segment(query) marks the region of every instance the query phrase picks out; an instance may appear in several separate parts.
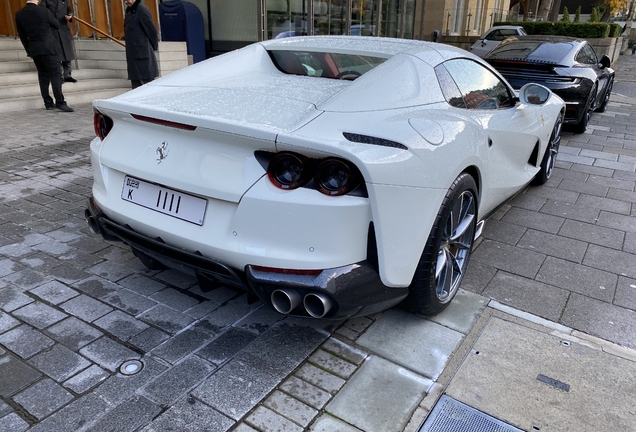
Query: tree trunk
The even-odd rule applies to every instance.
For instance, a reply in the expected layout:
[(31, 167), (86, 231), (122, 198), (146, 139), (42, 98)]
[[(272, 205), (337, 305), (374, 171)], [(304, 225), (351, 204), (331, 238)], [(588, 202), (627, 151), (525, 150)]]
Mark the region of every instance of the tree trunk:
[(558, 20), (558, 16), (561, 5), (561, 0), (553, 0), (552, 6), (549, 14), (548, 19), (550, 21), (555, 22)]
[(608, 22), (610, 17), (610, 9), (608, 5), (603, 12), (603, 13), (600, 19), (601, 22)]
[(554, 2), (554, 0), (541, 0), (537, 14), (536, 19), (538, 20), (542, 20), (547, 21), (549, 18), (550, 13)]

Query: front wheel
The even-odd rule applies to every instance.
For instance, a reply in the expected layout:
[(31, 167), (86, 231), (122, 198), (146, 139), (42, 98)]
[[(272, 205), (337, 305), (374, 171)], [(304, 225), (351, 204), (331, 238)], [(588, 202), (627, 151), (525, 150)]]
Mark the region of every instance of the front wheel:
[(467, 269), (473, 245), (477, 219), (477, 187), (472, 177), (464, 173), (455, 180), (446, 195), (436, 218), (422, 255), (419, 262), (412, 282), (409, 288), (409, 293), (401, 305), (409, 311), (431, 315), (441, 312), (448, 306), (456, 294)]
[(540, 171), (538, 172), (533, 180), (533, 184), (538, 185), (542, 185), (546, 183), (552, 174), (559, 148), (561, 137), (560, 135), (563, 122), (563, 114), (559, 114), (551, 135), (542, 161), (540, 167)]

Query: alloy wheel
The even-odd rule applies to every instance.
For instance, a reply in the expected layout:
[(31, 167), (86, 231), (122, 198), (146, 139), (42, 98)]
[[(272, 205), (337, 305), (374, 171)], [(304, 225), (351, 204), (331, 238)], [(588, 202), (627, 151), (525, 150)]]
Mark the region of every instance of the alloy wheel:
[(559, 149), (561, 137), (560, 135), (562, 126), (562, 116), (559, 116), (551, 135), (549, 145), (548, 143), (547, 156), (548, 160), (546, 166), (546, 177), (549, 178), (555, 165), (556, 159)]
[(438, 300), (443, 303), (454, 297), (468, 265), (468, 261), (474, 239), (476, 208), (475, 196), (470, 190), (466, 190), (453, 202), (451, 210), (446, 221), (440, 244), (435, 271), (435, 289)]

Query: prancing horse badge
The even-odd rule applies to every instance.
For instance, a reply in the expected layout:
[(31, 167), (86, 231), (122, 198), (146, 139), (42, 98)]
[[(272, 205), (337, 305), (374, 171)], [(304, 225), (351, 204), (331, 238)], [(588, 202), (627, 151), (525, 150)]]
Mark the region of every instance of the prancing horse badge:
[(157, 155), (158, 153), (158, 158), (157, 160), (159, 165), (164, 159), (166, 159), (168, 155), (168, 145), (167, 141), (164, 141), (156, 150)]

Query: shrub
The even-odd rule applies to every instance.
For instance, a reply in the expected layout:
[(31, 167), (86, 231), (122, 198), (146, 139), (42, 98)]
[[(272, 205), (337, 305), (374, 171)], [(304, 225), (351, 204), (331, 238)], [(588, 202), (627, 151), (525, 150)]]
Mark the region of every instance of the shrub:
[(607, 23), (572, 23), (561, 21), (557, 22), (537, 21), (535, 22), (497, 22), (493, 25), (521, 25), (528, 35), (554, 35), (567, 36), (586, 39), (593, 38), (616, 37), (620, 36), (622, 29), (620, 25)]
[(598, 9), (595, 7), (593, 7), (591, 12), (589, 21), (588, 22), (592, 23), (596, 23), (600, 21), (600, 18)]
[(575, 12), (574, 23), (579, 23), (580, 21), (581, 6), (579, 5), (576, 10)]
[(609, 37), (619, 37), (623, 32), (623, 28), (618, 24), (612, 23), (610, 26)]
[(568, 9), (566, 6), (564, 6), (563, 11), (563, 15), (561, 20), (559, 21), (569, 23), (570, 21)]

